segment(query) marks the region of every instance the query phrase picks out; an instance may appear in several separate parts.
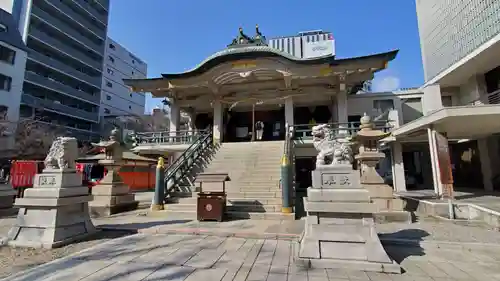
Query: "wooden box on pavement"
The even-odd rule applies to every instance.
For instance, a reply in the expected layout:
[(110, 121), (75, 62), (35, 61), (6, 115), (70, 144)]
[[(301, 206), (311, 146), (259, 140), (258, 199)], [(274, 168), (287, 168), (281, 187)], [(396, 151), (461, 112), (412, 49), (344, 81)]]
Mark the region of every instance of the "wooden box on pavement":
[[(196, 181), (200, 183), (197, 201), (197, 220), (200, 221), (210, 220), (223, 221), (226, 209), (226, 198), (227, 196), (225, 188), (225, 182), (229, 180), (229, 177), (227, 173), (203, 173), (198, 175)], [(217, 189), (217, 191), (205, 191), (202, 186), (207, 182), (213, 189)]]

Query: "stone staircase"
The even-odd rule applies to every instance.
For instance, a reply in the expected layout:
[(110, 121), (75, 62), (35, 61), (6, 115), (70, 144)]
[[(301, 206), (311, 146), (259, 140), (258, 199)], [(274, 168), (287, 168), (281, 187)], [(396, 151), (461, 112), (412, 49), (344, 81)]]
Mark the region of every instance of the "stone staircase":
[[(280, 162), (283, 152), (284, 141), (269, 141), (271, 142), (223, 143), (212, 160), (204, 170), (204, 172), (227, 172), (231, 180), (226, 183), (227, 200), (227, 215), (232, 218), (271, 219), (283, 220), (288, 219), (294, 220), (294, 214), (281, 214), (281, 207), (282, 202), (280, 184)], [(195, 217), (196, 213), (196, 193), (174, 193), (166, 206), (167, 212), (175, 212), (188, 213)], [(210, 191), (205, 184), (202, 189)]]

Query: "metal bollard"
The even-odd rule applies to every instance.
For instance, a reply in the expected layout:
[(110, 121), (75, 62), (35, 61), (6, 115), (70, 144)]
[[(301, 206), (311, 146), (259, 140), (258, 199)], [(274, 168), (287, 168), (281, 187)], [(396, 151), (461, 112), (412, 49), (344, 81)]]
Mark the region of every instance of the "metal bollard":
[(282, 157), (281, 162), (281, 174), (282, 196), (282, 213), (292, 213), (292, 207), (290, 203), (291, 197), (290, 199), (291, 184), (290, 165), (288, 157), (285, 153)]
[(158, 162), (156, 169), (156, 178), (155, 187), (154, 200), (151, 209), (154, 211), (160, 210), (164, 210), (165, 185), (165, 181), (164, 176), (165, 176), (164, 159), (163, 157), (159, 157)]

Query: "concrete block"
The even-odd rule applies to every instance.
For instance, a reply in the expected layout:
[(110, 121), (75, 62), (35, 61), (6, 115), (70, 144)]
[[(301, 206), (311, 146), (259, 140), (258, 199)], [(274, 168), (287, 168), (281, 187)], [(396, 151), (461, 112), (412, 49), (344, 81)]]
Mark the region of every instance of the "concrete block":
[(76, 174), (76, 171), (72, 172), (64, 171), (54, 171), (52, 170), (35, 176), (35, 187), (27, 190), (24, 198), (18, 198), (14, 204), (20, 207), (16, 221), (8, 234), (8, 244), (12, 246), (22, 247), (49, 248), (60, 247), (78, 240), (83, 239), (96, 232), (89, 215), (88, 202), (91, 198), (88, 194), (88, 187), (82, 187), (81, 176)]
[(368, 191), (357, 189), (349, 189), (341, 190), (343, 189), (337, 190), (340, 192), (331, 192), (330, 190), (307, 188), (307, 196), (310, 201), (323, 202), (321, 201), (328, 202), (343, 202), (341, 201), (350, 202), (369, 202), (370, 198)]

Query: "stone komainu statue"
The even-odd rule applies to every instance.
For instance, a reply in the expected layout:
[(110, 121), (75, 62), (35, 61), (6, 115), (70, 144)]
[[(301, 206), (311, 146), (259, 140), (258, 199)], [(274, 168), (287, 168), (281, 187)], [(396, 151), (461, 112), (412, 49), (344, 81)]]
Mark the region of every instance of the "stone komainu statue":
[(75, 162), (78, 156), (78, 144), (76, 138), (70, 137), (58, 137), (52, 144), (44, 162), (45, 166), (45, 169), (49, 169), (56, 170), (75, 169)]
[(316, 159), (316, 167), (328, 165), (345, 164), (351, 164), (353, 159), (352, 154), (351, 141), (347, 138), (342, 138), (335, 136), (334, 131), (326, 124), (323, 124), (312, 127), (313, 144), (315, 148), (318, 152)]

